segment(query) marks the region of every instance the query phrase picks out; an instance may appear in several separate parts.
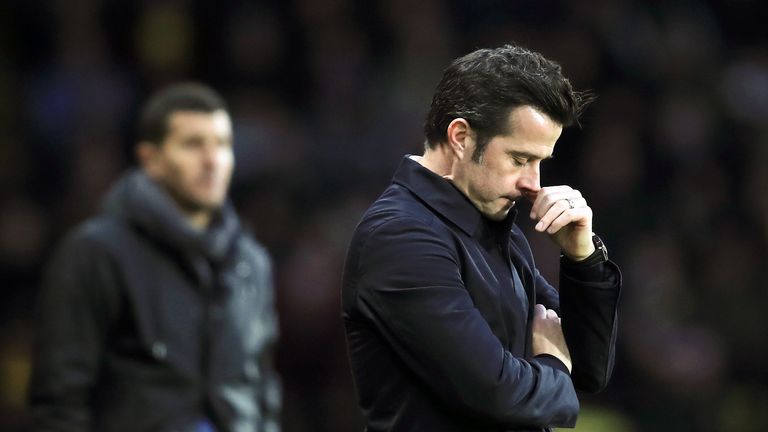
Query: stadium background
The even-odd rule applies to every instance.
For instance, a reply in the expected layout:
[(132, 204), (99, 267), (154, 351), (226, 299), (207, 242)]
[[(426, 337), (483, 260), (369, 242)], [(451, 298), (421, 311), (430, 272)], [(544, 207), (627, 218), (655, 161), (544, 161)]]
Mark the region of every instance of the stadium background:
[[(570, 183), (584, 192), (596, 212), (595, 225), (625, 273), (620, 339), (614, 379), (605, 393), (584, 398), (579, 431), (758, 431), (768, 424), (767, 264), (768, 234), (768, 36), (759, 0), (722, 1), (386, 0), (199, 1), (7, 0), (0, 3), (0, 385), (0, 430), (21, 430), (30, 423), (25, 404), (35, 294), (41, 267), (61, 234), (96, 210), (106, 187), (131, 165), (136, 109), (149, 92), (166, 83), (188, 78), (207, 82), (223, 92), (234, 116), (237, 165), (232, 194), (244, 220), (275, 257), (282, 337), (278, 360), (285, 386), (284, 431), (358, 431), (362, 430), (347, 363), (337, 295), (346, 245), (358, 216), (386, 185), (403, 154), (422, 151), (421, 125), (434, 86), (447, 62), (474, 49), (516, 41), (559, 61), (577, 89), (592, 89), (601, 96), (582, 121), (583, 128), (566, 130), (543, 174), (543, 184)], [(557, 272), (557, 253), (544, 237), (533, 236), (539, 266), (552, 278)]]

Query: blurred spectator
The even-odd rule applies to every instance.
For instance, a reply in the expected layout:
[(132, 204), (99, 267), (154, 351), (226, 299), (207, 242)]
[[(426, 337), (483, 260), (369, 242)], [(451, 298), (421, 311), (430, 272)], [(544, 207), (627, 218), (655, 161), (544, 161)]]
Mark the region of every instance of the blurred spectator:
[(30, 396), (35, 429), (42, 431), (87, 430), (110, 431), (220, 431), (247, 432), (279, 430), (280, 385), (272, 368), (272, 350), (278, 330), (273, 308), (272, 269), (265, 250), (242, 231), (238, 217), (226, 199), (233, 167), (232, 126), (225, 104), (215, 92), (198, 84), (181, 84), (164, 89), (149, 99), (142, 112), (136, 147), (142, 169), (126, 173), (110, 190), (101, 213), (75, 228), (59, 248), (47, 270), (40, 298)]

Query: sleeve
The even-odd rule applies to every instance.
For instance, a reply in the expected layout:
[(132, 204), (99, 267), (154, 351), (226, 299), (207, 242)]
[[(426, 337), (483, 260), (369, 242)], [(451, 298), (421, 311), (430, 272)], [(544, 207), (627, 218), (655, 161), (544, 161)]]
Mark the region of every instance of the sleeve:
[(263, 251), (263, 272), (263, 284), (268, 294), (266, 303), (264, 307), (264, 321), (271, 334), (269, 343), (260, 357), (260, 368), (264, 377), (259, 383), (258, 393), (262, 414), (262, 424), (260, 430), (267, 432), (276, 432), (280, 430), (280, 420), (282, 405), (282, 384), (274, 365), (275, 346), (279, 336), (279, 327), (274, 298), (275, 298), (274, 282), (272, 261), (266, 251)]
[(104, 283), (113, 283), (114, 274), (106, 267), (105, 254), (97, 251), (92, 243), (80, 236), (70, 236), (58, 250), (44, 275), (37, 306), (37, 330), (30, 387), (30, 403), (35, 431), (82, 431), (91, 430), (91, 412), (93, 393), (99, 373), (106, 333), (108, 308), (102, 291)]
[(435, 395), (451, 406), (482, 419), (510, 427), (574, 426), (578, 410), (578, 401), (569, 375), (559, 360), (543, 356), (528, 360), (517, 358), (504, 348), (476, 307), (463, 284), (457, 256), (447, 241), (439, 236), (433, 228), (412, 218), (399, 218), (386, 222), (375, 229), (361, 248), (358, 265), (358, 308), (373, 324), (403, 361)]
[(573, 365), (572, 376), (574, 384), (578, 390), (586, 392), (597, 392), (605, 388), (612, 373), (615, 357), (615, 348), (617, 332), (617, 312), (622, 280), (618, 266), (611, 261), (599, 262), (588, 265), (561, 261), (560, 284), (560, 306), (564, 335), (570, 351)]
[(513, 241), (527, 261), (527, 265), (532, 271), (537, 301), (548, 308), (556, 310), (562, 319), (563, 331), (572, 359), (572, 379), (577, 390), (592, 393), (602, 390), (607, 385), (613, 369), (617, 328), (617, 312), (621, 283), (621, 274), (617, 265), (610, 261), (605, 262), (579, 263), (561, 258), (559, 293), (536, 269), (530, 247), (522, 232), (517, 229), (513, 233)]

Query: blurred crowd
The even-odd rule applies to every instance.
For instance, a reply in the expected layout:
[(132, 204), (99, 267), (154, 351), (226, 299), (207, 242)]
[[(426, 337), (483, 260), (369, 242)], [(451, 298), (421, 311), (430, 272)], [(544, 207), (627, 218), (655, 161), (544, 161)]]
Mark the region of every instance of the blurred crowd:
[[(359, 216), (387, 184), (402, 155), (423, 150), (422, 123), (435, 85), (450, 60), (474, 49), (514, 42), (537, 50), (560, 63), (576, 88), (593, 90), (600, 96), (577, 127), (565, 131), (541, 178), (544, 185), (569, 184), (581, 190), (595, 211), (595, 227), (624, 273), (619, 349), (614, 379), (606, 392), (584, 398), (579, 431), (758, 431), (768, 424), (768, 319), (763, 313), (768, 305), (768, 192), (768, 38), (757, 0), (710, 1), (566, 0), (383, 0), (201, 1), (10, 0), (0, 3), (0, 377), (0, 430), (23, 430), (29, 420), (25, 404), (39, 272), (62, 233), (98, 210), (103, 193), (134, 160), (132, 153), (137, 107), (152, 90), (177, 80), (201, 80), (220, 90), (230, 104), (235, 128), (236, 171), (231, 195), (244, 221), (274, 256), (281, 330), (278, 363), (285, 390), (284, 431), (361, 431), (340, 318), (340, 280), (346, 245)], [(541, 270), (556, 283), (558, 253), (545, 237), (533, 234), (530, 238)]]

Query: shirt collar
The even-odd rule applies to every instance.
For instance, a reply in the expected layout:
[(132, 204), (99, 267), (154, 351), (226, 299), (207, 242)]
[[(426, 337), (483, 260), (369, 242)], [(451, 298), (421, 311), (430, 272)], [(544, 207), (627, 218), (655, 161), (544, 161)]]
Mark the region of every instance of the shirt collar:
[(485, 218), (469, 199), (449, 181), (443, 178), (420, 164), (406, 155), (394, 175), (393, 182), (406, 188), (423, 201), (426, 205), (452, 222), (470, 236), (474, 236), (483, 225), (499, 226), (508, 233), (511, 229), (517, 213), (517, 209), (512, 209), (503, 222), (495, 223)]

